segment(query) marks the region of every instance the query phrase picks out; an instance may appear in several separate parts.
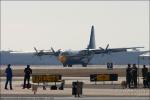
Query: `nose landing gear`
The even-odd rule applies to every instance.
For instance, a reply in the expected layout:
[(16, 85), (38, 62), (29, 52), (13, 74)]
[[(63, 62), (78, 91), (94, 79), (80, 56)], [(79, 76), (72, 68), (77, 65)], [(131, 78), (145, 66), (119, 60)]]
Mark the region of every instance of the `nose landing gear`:
[(83, 67), (87, 67), (87, 64), (85, 63), (82, 64)]
[(63, 67), (67, 67), (68, 65), (68, 67), (72, 67), (72, 64), (63, 64)]

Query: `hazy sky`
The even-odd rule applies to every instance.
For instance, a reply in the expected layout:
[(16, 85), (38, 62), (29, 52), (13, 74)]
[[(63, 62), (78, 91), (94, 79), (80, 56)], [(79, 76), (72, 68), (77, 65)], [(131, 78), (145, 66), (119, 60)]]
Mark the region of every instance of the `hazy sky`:
[(96, 44), (97, 48), (101, 46), (105, 48), (107, 44), (110, 44), (110, 48), (125, 47), (144, 46), (147, 51), (149, 47), (149, 1), (1, 1), (1, 49), (4, 50), (13, 49), (11, 50), (33, 51), (34, 46), (40, 49), (50, 49), (50, 47), (54, 47), (56, 49), (83, 49), (87, 47), (89, 40), (91, 27), (93, 24), (95, 28)]

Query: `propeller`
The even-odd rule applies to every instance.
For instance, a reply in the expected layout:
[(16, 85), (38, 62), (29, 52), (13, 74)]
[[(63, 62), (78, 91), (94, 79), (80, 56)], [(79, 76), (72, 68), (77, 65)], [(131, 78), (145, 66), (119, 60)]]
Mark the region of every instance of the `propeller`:
[(56, 53), (54, 49), (51, 47), (52, 52), (55, 54)]
[(42, 57), (43, 50), (37, 50), (35, 46), (34, 49), (36, 53), (35, 52), (33, 57), (36, 56), (38, 56), (40, 59), (41, 61)]
[(109, 45), (108, 43), (105, 50), (108, 50)]
[(34, 49), (36, 52), (37, 54), (38, 52), (38, 51), (35, 46)]
[(104, 50), (102, 47), (99, 47), (99, 49)]
[(45, 50), (37, 50), (35, 46), (34, 49), (36, 51), (35, 55), (38, 56), (42, 56), (44, 52), (43, 51)]
[(56, 52), (51, 46), (51, 49), (55, 56), (58, 56), (60, 54), (61, 50), (62, 49), (58, 49)]
[(109, 53), (110, 54), (109, 50), (108, 52), (109, 45), (108, 43), (105, 49), (101, 47), (98, 48), (104, 51), (103, 55), (104, 57), (104, 53)]
[(101, 47), (99, 47), (99, 49), (107, 51), (109, 46), (109, 45), (108, 43), (105, 49)]

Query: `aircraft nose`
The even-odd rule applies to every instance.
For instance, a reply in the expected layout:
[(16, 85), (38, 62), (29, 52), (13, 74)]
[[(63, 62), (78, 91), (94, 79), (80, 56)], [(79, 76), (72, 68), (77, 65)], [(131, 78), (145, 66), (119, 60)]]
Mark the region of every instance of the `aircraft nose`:
[(59, 58), (58, 58), (61, 63), (64, 63), (66, 61), (66, 57), (64, 56), (59, 56)]

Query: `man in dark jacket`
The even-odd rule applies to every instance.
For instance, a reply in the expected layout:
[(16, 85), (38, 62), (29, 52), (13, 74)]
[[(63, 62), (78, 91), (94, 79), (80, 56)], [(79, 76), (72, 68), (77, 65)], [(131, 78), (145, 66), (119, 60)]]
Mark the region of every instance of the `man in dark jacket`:
[(133, 64), (132, 73), (133, 77), (132, 75), (134, 86), (134, 88), (137, 88), (137, 69), (136, 64)]
[(8, 66), (5, 71), (6, 77), (5, 89), (9, 89), (7, 87), (9, 81), (10, 86), (10, 90), (12, 90), (12, 69), (9, 67), (12, 65), (8, 64)]
[(131, 65), (129, 63), (128, 66), (126, 70), (126, 79), (127, 85), (130, 89), (131, 81)]
[[(23, 89), (27, 87), (28, 88), (29, 88), (30, 82), (30, 76), (32, 73), (32, 68), (31, 70), (30, 65), (27, 65), (27, 68), (25, 68), (24, 73), (25, 73), (24, 78), (24, 82)], [(26, 79), (28, 82), (28, 84), (26, 84)]]
[(142, 72), (143, 82), (144, 88), (148, 87), (147, 76), (148, 70), (149, 69), (145, 67), (147, 66), (143, 65)]

